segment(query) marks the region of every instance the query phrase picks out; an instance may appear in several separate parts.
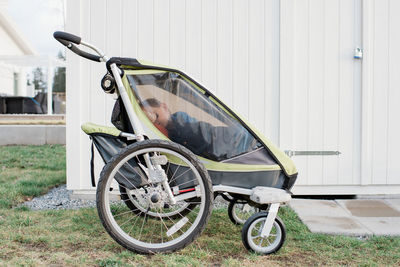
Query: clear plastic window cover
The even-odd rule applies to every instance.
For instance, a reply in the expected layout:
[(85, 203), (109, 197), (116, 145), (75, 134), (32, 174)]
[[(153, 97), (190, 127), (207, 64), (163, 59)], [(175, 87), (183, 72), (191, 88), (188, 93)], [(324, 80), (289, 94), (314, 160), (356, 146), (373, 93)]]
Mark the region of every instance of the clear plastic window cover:
[(173, 72), (162, 72), (164, 73), (144, 74), (136, 74), (127, 76), (133, 92), (145, 114), (158, 130), (171, 140), (184, 146), (197, 155), (215, 161), (221, 161), (235, 157), (252, 151), (262, 146), (247, 129), (242, 126), (240, 122), (226, 112), (209, 98), (202, 93), (193, 85), (184, 78), (178, 74)]

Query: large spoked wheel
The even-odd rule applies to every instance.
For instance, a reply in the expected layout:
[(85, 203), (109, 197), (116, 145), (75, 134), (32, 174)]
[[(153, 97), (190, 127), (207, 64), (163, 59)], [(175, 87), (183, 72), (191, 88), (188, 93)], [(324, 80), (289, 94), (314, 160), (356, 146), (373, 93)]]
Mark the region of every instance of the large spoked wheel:
[[(191, 243), (204, 229), (211, 214), (213, 197), (211, 181), (206, 169), (193, 153), (182, 146), (172, 142), (160, 140), (147, 140), (130, 145), (109, 161), (102, 171), (97, 190), (97, 207), (100, 218), (106, 230), (117, 242), (126, 248), (135, 252), (147, 254), (163, 252), (171, 252), (182, 248)], [(139, 185), (135, 179), (130, 179), (130, 173), (126, 170), (131, 170), (131, 177), (136, 172), (136, 177), (146, 175), (144, 180), (149, 181), (147, 177), (153, 173), (143, 164), (143, 159), (148, 155), (153, 163), (162, 165), (162, 173), (166, 174), (168, 183), (177, 201), (176, 205), (171, 203), (167, 190), (161, 181)], [(139, 175), (132, 163), (137, 162), (143, 172)], [(124, 187), (123, 192), (128, 194), (124, 196), (115, 189)], [(157, 179), (162, 176), (158, 171)]]
[(229, 217), (232, 222), (233, 223), (237, 225), (243, 225), (251, 216), (259, 211), (259, 209), (251, 206), (245, 201), (236, 199), (233, 199), (233, 200), (229, 202), (228, 209), (228, 213)]
[(242, 231), (242, 240), (245, 247), (249, 250), (253, 251), (257, 253), (266, 255), (269, 254), (274, 253), (279, 250), (282, 246), (285, 240), (286, 236), (286, 230), (284, 225), (280, 218), (276, 217), (271, 230), (270, 235), (266, 238), (262, 238), (261, 235), (262, 230), (268, 216), (268, 212), (261, 212), (255, 214), (248, 219), (244, 225)]

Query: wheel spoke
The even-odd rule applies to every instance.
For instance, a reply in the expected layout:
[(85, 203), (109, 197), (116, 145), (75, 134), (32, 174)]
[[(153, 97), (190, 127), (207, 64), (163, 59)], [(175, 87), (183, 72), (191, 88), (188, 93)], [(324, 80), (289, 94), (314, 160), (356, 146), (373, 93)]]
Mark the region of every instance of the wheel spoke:
[(161, 243), (165, 243), (163, 241), (163, 231), (162, 233), (163, 225), (163, 221), (161, 217), (161, 215), (160, 217), (159, 214), (158, 213), (159, 219), (160, 218), (160, 229)]
[(139, 214), (134, 221), (134, 224), (133, 222), (132, 226), (128, 232), (129, 235), (130, 233), (133, 229), (136, 224), (137, 220), (138, 222), (140, 217)]
[[(198, 214), (198, 212), (193, 211), (195, 210), (189, 209), (188, 207), (185, 209), (190, 210), (188, 211), (195, 213), (193, 214)], [(178, 213), (180, 214), (179, 211)]]
[(165, 224), (164, 221), (161, 216), (160, 213), (157, 212), (158, 217), (159, 216), (161, 223), (161, 232), (162, 244), (163, 242), (162, 227), (163, 224), (166, 229), (166, 231), (167, 233), (169, 229), (168, 228)]
[[(174, 227), (175, 223), (169, 216), (166, 216), (172, 223)], [(184, 233), (180, 227), (179, 230), (180, 232), (181, 230), (182, 234), (184, 234)], [(172, 235), (173, 235), (173, 234), (172, 233)]]
[[(180, 167), (181, 165), (180, 166), (179, 163), (177, 168), (171, 177), (171, 179), (172, 181), (176, 173)], [(184, 162), (182, 161), (182, 159), (180, 163)]]
[(131, 210), (121, 213), (118, 214), (113, 216), (114, 218), (125, 214), (132, 213), (133, 211), (137, 211), (140, 209), (134, 209), (136, 210)]
[(169, 172), (170, 162), (168, 162), (166, 173), (168, 175)]
[[(131, 184), (135, 189), (138, 189), (134, 186), (136, 185), (132, 185), (134, 184), (130, 181), (128, 180), (130, 179), (126, 178), (126, 176), (121, 173), (119, 169), (117, 172), (124, 178), (125, 178), (125, 180)], [(117, 178), (116, 180), (114, 176), (114, 178), (118, 183)]]
[(169, 183), (169, 184), (173, 181), (180, 177), (186, 173), (191, 170), (190, 167), (189, 169), (185, 171), (176, 177), (170, 180)]
[(178, 185), (177, 184), (178, 187), (184, 184), (186, 184), (190, 182), (195, 181), (195, 179), (191, 179), (193, 180), (187, 181), (185, 182)]
[(144, 223), (146, 220), (147, 213), (145, 213), (145, 217), (144, 217), (140, 231), (138, 240), (142, 239), (141, 238), (142, 231), (143, 229)]

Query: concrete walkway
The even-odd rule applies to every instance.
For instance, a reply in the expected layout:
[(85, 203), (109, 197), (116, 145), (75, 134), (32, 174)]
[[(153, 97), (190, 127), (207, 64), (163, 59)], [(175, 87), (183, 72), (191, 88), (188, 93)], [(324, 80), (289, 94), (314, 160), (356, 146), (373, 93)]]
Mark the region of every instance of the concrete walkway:
[(291, 199), (290, 206), (294, 209), (301, 219), (307, 226), (312, 233), (340, 234), (356, 236), (381, 235), (400, 236), (400, 199), (363, 199), (341, 200), (322, 200), (300, 199)]

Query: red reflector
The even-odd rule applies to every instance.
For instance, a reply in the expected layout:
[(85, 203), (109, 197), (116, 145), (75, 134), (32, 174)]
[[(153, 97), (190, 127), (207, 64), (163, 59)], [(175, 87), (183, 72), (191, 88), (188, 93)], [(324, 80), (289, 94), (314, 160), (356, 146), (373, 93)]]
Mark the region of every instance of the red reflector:
[(179, 193), (183, 193), (193, 191), (195, 191), (195, 188), (191, 188), (191, 189), (180, 190)]

